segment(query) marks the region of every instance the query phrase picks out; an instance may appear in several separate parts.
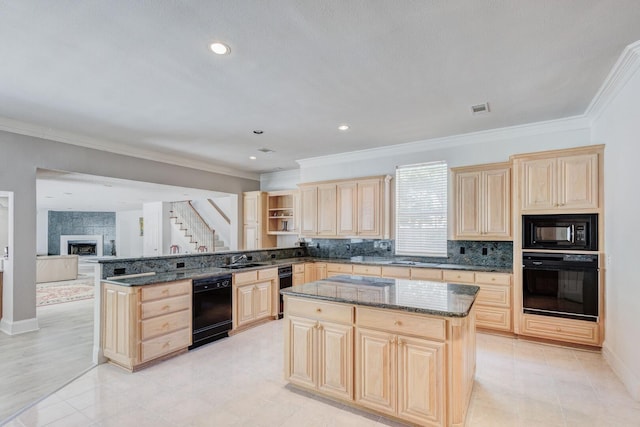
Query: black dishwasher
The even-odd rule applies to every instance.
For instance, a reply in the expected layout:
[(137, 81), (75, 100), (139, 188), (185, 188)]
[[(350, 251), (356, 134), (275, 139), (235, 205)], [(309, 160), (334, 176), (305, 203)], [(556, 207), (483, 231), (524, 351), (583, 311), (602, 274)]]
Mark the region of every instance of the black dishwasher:
[(191, 349), (228, 336), (228, 331), (232, 329), (232, 275), (224, 275), (197, 279), (193, 279), (193, 322), (192, 326), (193, 332)]

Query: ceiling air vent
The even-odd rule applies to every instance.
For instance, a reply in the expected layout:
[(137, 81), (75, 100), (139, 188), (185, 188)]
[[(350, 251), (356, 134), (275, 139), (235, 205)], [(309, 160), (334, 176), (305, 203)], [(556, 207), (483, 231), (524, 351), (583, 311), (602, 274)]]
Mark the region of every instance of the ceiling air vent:
[(476, 115), (485, 114), (489, 112), (489, 104), (487, 103), (481, 103), (483, 104), (479, 104), (471, 106), (471, 110), (473, 115)]
[(260, 148), (257, 150), (266, 154), (273, 153), (274, 151), (274, 150), (267, 148)]

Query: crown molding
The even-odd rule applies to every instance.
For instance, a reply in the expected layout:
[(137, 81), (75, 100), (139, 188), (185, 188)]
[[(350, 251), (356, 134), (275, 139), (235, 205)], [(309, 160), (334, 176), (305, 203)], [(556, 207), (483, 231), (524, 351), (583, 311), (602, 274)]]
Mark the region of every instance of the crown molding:
[(242, 171), (230, 168), (216, 166), (203, 162), (160, 153), (152, 150), (133, 147), (129, 145), (101, 139), (92, 138), (61, 130), (32, 124), (3, 117), (0, 117), (0, 130), (28, 136), (40, 138), (62, 143), (138, 158), (215, 173), (254, 180), (260, 180), (260, 174)]
[(337, 154), (297, 160), (301, 168), (324, 166), (356, 161), (371, 160), (392, 156), (411, 154), (427, 151), (465, 145), (486, 143), (494, 141), (539, 135), (543, 134), (570, 131), (584, 129), (590, 129), (590, 120), (584, 115), (565, 118), (488, 130), (406, 143)]
[(640, 40), (629, 45), (625, 48), (607, 76), (600, 88), (585, 111), (585, 115), (589, 118), (592, 123), (596, 121), (610, 103), (624, 87), (631, 78), (640, 68)]

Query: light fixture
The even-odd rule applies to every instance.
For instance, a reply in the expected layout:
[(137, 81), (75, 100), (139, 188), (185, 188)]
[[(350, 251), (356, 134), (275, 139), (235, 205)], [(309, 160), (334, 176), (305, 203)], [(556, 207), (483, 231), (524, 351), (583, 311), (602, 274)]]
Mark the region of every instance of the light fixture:
[(260, 135), (264, 133), (264, 131), (262, 130), (254, 130), (253, 133), (257, 135)]
[(257, 158), (256, 156), (250, 156), (249, 159), (254, 160), (258, 159)]
[(215, 43), (211, 43), (210, 48), (215, 54), (220, 55), (225, 55), (230, 53), (230, 48), (226, 44), (219, 42), (213, 42)]
[(350, 129), (349, 125), (345, 124), (341, 124), (343, 125), (338, 126), (338, 130), (342, 131), (346, 131)]
[(259, 148), (258, 151), (263, 152), (261, 153), (269, 154), (274, 152), (274, 150), (264, 147), (263, 148)]
[(484, 103), (470, 106), (472, 107), (471, 108), (472, 115), (477, 115), (486, 114), (490, 112), (488, 101)]

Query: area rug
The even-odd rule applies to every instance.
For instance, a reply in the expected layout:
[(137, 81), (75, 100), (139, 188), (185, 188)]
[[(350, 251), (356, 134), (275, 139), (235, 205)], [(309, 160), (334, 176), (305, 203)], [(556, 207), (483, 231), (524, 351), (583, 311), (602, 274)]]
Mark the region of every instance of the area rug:
[(42, 306), (94, 298), (94, 279), (92, 275), (79, 275), (78, 279), (66, 281), (40, 283), (36, 285), (36, 306)]

